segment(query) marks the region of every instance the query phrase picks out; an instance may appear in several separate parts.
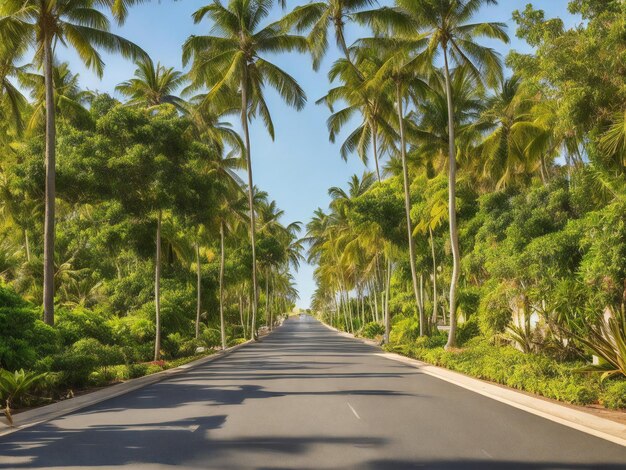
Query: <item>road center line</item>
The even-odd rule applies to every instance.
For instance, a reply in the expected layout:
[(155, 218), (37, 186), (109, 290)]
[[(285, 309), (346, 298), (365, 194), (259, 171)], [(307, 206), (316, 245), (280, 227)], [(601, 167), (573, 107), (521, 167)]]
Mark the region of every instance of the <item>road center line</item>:
[(347, 404), (350, 409), (357, 419), (361, 419), (359, 415), (354, 408), (348, 401)]

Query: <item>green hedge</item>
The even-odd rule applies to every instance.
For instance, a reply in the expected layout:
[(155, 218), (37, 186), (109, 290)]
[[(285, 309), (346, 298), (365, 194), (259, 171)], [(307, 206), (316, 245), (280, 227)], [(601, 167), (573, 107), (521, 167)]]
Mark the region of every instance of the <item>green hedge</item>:
[(388, 345), (388, 349), (435, 365), (463, 373), (481, 379), (487, 380), (568, 403), (582, 405), (600, 403), (609, 408), (626, 408), (626, 380), (614, 380), (601, 383), (598, 375), (583, 373), (576, 371), (584, 364), (575, 362), (560, 363), (546, 356), (535, 354), (525, 354), (510, 346), (494, 346), (480, 338), (471, 339), (462, 350), (444, 351), (445, 335), (438, 335), (431, 338), (421, 338), (409, 343)]

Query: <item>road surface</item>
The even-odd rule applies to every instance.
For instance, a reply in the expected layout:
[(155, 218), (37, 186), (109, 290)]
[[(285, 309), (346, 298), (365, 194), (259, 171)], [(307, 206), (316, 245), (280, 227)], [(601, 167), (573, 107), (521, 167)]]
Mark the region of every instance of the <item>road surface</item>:
[(412, 367), (376, 355), (380, 350), (334, 333), (310, 317), (294, 318), (261, 342), (247, 346), (226, 357), (154, 385), (109, 400), (70, 415), (0, 438), (0, 468), (97, 468), (125, 466), (132, 469), (180, 467), (210, 469), (324, 469), (329, 468), (394, 469), (430, 468), (439, 469), (491, 469), (502, 468), (543, 469), (626, 468), (626, 449), (506, 405), (425, 374)]

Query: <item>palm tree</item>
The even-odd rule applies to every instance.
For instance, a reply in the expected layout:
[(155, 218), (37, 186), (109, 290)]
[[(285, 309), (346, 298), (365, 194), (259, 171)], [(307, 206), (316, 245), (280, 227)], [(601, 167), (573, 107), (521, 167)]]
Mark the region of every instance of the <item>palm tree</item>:
[(489, 181), (494, 183), (496, 191), (539, 168), (544, 174), (544, 167), (539, 160), (531, 159), (528, 150), (534, 139), (541, 134), (542, 129), (534, 123), (532, 111), (535, 100), (531, 99), (520, 87), (521, 83), (519, 77), (514, 76), (503, 82), (497, 93), (487, 99), (481, 118), (477, 124), (479, 131), (484, 132), (486, 128), (488, 132), (478, 149), (481, 155), (482, 170), (483, 176)]
[[(19, 79), (24, 68), (16, 65), (22, 54), (10, 49), (5, 46), (0, 46), (0, 121), (6, 126), (11, 126), (15, 133), (19, 135), (23, 129), (23, 115), (27, 106), (27, 101), (25, 97), (19, 89), (11, 80)], [(8, 133), (7, 131), (3, 136)]]
[[(68, 120), (78, 127), (84, 126), (91, 121), (89, 112), (84, 105), (91, 96), (90, 92), (81, 89), (79, 85), (79, 75), (72, 73), (67, 62), (53, 64), (52, 80), (54, 87), (55, 116)], [(33, 108), (29, 122), (27, 126), (28, 130), (41, 129), (45, 126), (46, 111), (45, 94), (45, 77), (27, 68), (20, 72), (20, 81), (22, 86), (30, 90), (33, 101)]]
[(176, 71), (173, 67), (168, 68), (158, 63), (155, 65), (151, 58), (145, 57), (136, 62), (137, 68), (134, 73), (134, 78), (121, 83), (115, 89), (130, 100), (126, 104), (133, 105), (139, 105), (149, 107), (157, 106), (163, 104), (171, 104), (180, 110), (184, 109), (184, 101), (174, 93), (185, 83), (185, 78), (182, 72)]
[(351, 66), (347, 59), (340, 59), (335, 62), (329, 73), (329, 78), (331, 82), (339, 79), (343, 84), (333, 88), (322, 98), (317, 103), (326, 103), (332, 112), (336, 102), (346, 102), (347, 106), (332, 114), (328, 121), (331, 142), (335, 142), (337, 135), (354, 114), (360, 113), (364, 121), (350, 134), (341, 147), (341, 156), (346, 161), (349, 154), (356, 151), (367, 166), (367, 153), (371, 146), (378, 182), (382, 181), (379, 160), (381, 142), (386, 149), (391, 146), (390, 142), (395, 138), (395, 133), (392, 127), (388, 125), (389, 118), (393, 113), (393, 107), (388, 98), (390, 90), (374, 90), (363, 86), (364, 81), (371, 80), (381, 65), (378, 57), (361, 54), (357, 67)]
[(453, 65), (466, 67), (476, 78), (479, 83), (484, 81), (488, 84), (495, 85), (502, 77), (502, 65), (499, 55), (494, 50), (476, 43), (476, 39), (481, 38), (496, 39), (508, 43), (509, 39), (505, 31), (506, 25), (502, 23), (470, 23), (473, 16), (484, 6), (497, 4), (497, 0), (396, 0), (397, 10), (403, 19), (397, 22), (401, 33), (414, 37), (416, 32), (429, 40), (428, 53), (434, 58), (437, 52), (442, 52), (443, 58), (448, 114), (449, 160), (448, 165), (449, 187), (449, 220), (450, 236), (453, 258), (453, 269), (450, 287), (450, 330), (446, 348), (456, 347), (456, 294), (458, 281), (460, 274), (460, 254), (456, 213), (456, 147), (454, 117), (454, 106), (451, 81), (451, 69)]
[(313, 2), (296, 8), (281, 21), (288, 28), (294, 27), (298, 33), (310, 29), (308, 39), (312, 53), (314, 70), (318, 70), (322, 59), (327, 52), (329, 43), (328, 38), (329, 30), (333, 29), (336, 42), (349, 64), (354, 64), (345, 37), (345, 27), (346, 21), (354, 21), (360, 23), (369, 23), (376, 19), (377, 10), (365, 11), (363, 9), (377, 4), (377, 0), (322, 0), (324, 1)]
[[(20, 47), (26, 43), (35, 45), (35, 62), (43, 67), (45, 80), (46, 126), (46, 146), (45, 155), (46, 167), (44, 235), (44, 269), (43, 292), (44, 320), (49, 325), (54, 324), (54, 254), (55, 232), (55, 202), (56, 128), (55, 113), (53, 76), (54, 48), (59, 42), (73, 48), (86, 66), (94, 70), (101, 77), (103, 73), (104, 63), (97, 50), (99, 48), (133, 58), (141, 56), (145, 54), (139, 47), (117, 35), (110, 33), (110, 23), (106, 16), (94, 7), (94, 0), (4, 0), (0, 5), (0, 41)], [(141, 0), (100, 0), (99, 4), (109, 7), (117, 20), (121, 23), (125, 18), (128, 5), (136, 3)]]
[(415, 246), (411, 216), (410, 184), (407, 157), (406, 118), (404, 104), (409, 96), (422, 93), (428, 88), (423, 78), (424, 62), (424, 54), (417, 53), (424, 44), (423, 40), (419, 38), (403, 41), (387, 38), (361, 39), (363, 46), (371, 45), (362, 49), (367, 54), (372, 54), (371, 47), (378, 48), (384, 54), (381, 66), (374, 78), (368, 82), (367, 86), (373, 90), (384, 88), (387, 83), (391, 84), (395, 97), (399, 136), (400, 150), (400, 159), (402, 166), (403, 183), (409, 253), (409, 261), (411, 270), (413, 290), (420, 319), (420, 335), (428, 334), (428, 326), (425, 314), (420, 299), (416, 265), (415, 260)]
[[(185, 109), (183, 100), (173, 94), (185, 81), (183, 74), (171, 68), (166, 68), (158, 62), (156, 66), (150, 57), (146, 56), (136, 61), (137, 68), (132, 79), (121, 83), (116, 87), (117, 91), (129, 98), (128, 105), (143, 107), (147, 109), (166, 104), (170, 104), (181, 111)], [(155, 360), (157, 360), (160, 353), (161, 317), (161, 297), (160, 292), (162, 268), (162, 210), (159, 209), (157, 216), (156, 238), (155, 275), (154, 282), (156, 333), (155, 350)], [(195, 329), (197, 338), (199, 334), (201, 299), (201, 264), (199, 240), (201, 228), (196, 234), (196, 242), (194, 248), (196, 260), (197, 290), (197, 309)]]
[(248, 198), (250, 218), (250, 238), (252, 250), (252, 284), (253, 291), (252, 314), (252, 337), (256, 338), (256, 319), (258, 296), (255, 238), (254, 190), (250, 140), (248, 124), (250, 118), (258, 113), (262, 118), (272, 138), (274, 138), (274, 129), (271, 117), (263, 92), (265, 84), (274, 87), (288, 104), (299, 110), (306, 104), (306, 95), (293, 77), (261, 56), (263, 54), (297, 50), (303, 52), (307, 50), (307, 41), (299, 36), (286, 34), (280, 24), (275, 22), (260, 29), (260, 23), (269, 13), (274, 0), (230, 0), (226, 7), (218, 0), (214, 0), (194, 13), (194, 21), (199, 24), (206, 16), (214, 22), (213, 31), (220, 32), (220, 36), (206, 35), (189, 37), (183, 48), (183, 61), (186, 65), (193, 57), (190, 76), (195, 87), (208, 87), (207, 100), (220, 99), (231, 90), (239, 89), (241, 96), (241, 122), (245, 143), (248, 179)]

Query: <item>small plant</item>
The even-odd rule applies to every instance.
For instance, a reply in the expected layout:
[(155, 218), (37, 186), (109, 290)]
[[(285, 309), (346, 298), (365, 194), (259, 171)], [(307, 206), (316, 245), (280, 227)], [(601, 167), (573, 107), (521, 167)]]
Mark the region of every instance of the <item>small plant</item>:
[(12, 373), (6, 370), (0, 369), (0, 397), (5, 403), (4, 413), (11, 426), (13, 426), (12, 409), (12, 405), (18, 402), (30, 394), (28, 393), (47, 377), (48, 373), (39, 373), (21, 370)]
[(583, 367), (581, 371), (602, 373), (601, 380), (618, 375), (626, 376), (626, 313), (612, 308), (610, 317), (606, 319), (603, 317), (594, 325), (590, 327), (586, 337), (579, 334), (575, 334), (576, 338), (585, 345), (596, 355), (600, 358), (600, 363)]
[(364, 325), (362, 329), (362, 335), (366, 338), (373, 339), (379, 336), (384, 335), (385, 330), (383, 325), (377, 322), (371, 322)]

